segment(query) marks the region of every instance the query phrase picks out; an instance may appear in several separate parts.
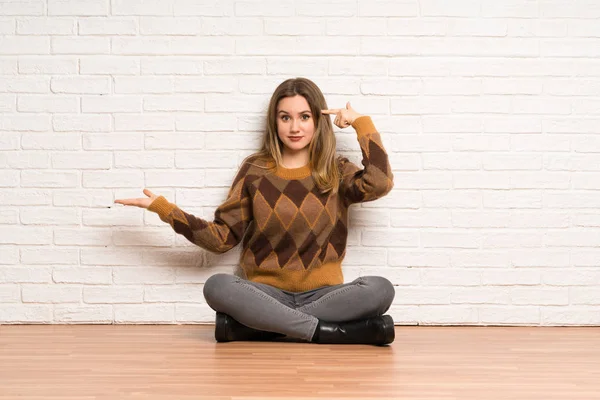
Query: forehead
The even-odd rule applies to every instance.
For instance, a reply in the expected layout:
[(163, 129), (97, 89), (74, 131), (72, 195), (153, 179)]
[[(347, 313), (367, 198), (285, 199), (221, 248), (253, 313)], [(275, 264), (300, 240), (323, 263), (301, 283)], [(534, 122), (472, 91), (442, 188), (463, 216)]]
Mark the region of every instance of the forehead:
[(303, 96), (297, 95), (290, 97), (285, 97), (279, 100), (277, 107), (277, 112), (284, 111), (291, 113), (296, 113), (306, 111), (310, 111), (309, 105), (306, 99)]

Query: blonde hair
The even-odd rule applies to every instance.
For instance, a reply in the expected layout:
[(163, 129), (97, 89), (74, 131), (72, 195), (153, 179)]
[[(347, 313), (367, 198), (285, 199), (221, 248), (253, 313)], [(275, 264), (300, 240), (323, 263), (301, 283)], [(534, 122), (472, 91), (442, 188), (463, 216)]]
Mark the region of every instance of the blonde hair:
[(336, 140), (333, 130), (333, 126), (329, 115), (322, 114), (321, 110), (328, 109), (326, 101), (321, 91), (315, 83), (305, 78), (291, 78), (281, 83), (275, 90), (270, 100), (266, 118), (266, 130), (260, 150), (246, 159), (254, 158), (272, 162), (270, 169), (274, 170), (282, 164), (282, 143), (277, 134), (277, 105), (281, 99), (298, 95), (304, 97), (309, 105), (315, 124), (314, 136), (309, 146), (309, 164), (313, 178), (322, 194), (332, 191), (334, 194), (338, 192), (341, 176), (339, 165), (340, 161), (336, 154)]

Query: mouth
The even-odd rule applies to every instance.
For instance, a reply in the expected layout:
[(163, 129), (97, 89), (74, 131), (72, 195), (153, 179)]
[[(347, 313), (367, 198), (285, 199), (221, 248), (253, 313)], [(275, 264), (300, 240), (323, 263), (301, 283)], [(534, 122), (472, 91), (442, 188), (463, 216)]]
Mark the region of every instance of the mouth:
[(288, 136), (288, 139), (295, 141), (299, 140), (303, 138), (303, 136)]

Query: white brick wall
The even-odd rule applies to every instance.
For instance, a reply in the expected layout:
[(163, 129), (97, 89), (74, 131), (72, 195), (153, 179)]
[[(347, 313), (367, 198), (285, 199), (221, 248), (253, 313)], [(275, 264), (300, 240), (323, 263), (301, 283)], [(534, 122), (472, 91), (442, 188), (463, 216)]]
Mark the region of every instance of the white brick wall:
[[(321, 86), (332, 108), (351, 101), (356, 109), (373, 117), (390, 155), (396, 187), (386, 198), (352, 208), (345, 272), (347, 281), (367, 273), (389, 277), (398, 292), (390, 312), (399, 324), (600, 325), (600, 2), (596, 0), (454, 0), (324, 0), (286, 1), (231, 0), (0, 0), (0, 323), (197, 323), (213, 321), (214, 313), (204, 302), (201, 285), (213, 272), (233, 272), (240, 248), (220, 256), (206, 253), (175, 234), (151, 212), (112, 205), (115, 198), (139, 196), (145, 186), (201, 217), (210, 218), (225, 196), (240, 161), (259, 145), (265, 108), (275, 85), (290, 77), (306, 76)], [(352, 131), (338, 132), (338, 150), (360, 163), (359, 147)]]

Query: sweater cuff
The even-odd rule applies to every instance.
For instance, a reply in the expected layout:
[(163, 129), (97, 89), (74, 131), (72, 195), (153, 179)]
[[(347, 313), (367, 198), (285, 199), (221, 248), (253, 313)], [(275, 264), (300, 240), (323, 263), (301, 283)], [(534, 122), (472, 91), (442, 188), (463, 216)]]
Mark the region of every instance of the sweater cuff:
[(161, 219), (162, 219), (169, 215), (176, 206), (172, 204), (163, 196), (159, 196), (148, 206), (148, 210), (157, 213)]
[(361, 116), (355, 120), (352, 124), (356, 131), (359, 137), (365, 135), (369, 133), (373, 133), (377, 132), (375, 127), (370, 116)]

